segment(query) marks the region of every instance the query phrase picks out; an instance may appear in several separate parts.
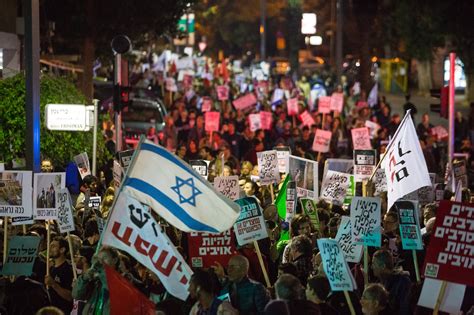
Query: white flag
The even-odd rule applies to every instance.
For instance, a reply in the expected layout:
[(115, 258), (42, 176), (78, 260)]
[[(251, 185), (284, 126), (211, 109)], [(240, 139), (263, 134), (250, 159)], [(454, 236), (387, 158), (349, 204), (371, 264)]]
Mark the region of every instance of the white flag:
[(216, 191), (210, 183), (205, 180), (186, 163), (164, 148), (149, 141), (145, 140), (137, 150), (135, 159), (130, 167), (129, 172), (123, 186), (123, 190), (140, 202), (150, 206), (155, 212), (171, 224), (181, 230), (187, 232), (191, 231), (217, 233), (225, 231), (231, 228), (239, 216), (240, 212), (239, 206), (231, 200)]
[(384, 168), (387, 181), (388, 201), (388, 210), (400, 198), (422, 187), (431, 186), (431, 183), (425, 159), (423, 155), (411, 116), (408, 112), (397, 130), (396, 135), (389, 144), (387, 153), (384, 160)]
[(127, 252), (139, 262), (157, 275), (169, 293), (183, 301), (187, 299), (189, 282), (193, 272), (158, 224), (149, 212), (148, 207), (144, 206), (137, 201), (123, 193), (120, 193), (104, 234), (102, 243)]

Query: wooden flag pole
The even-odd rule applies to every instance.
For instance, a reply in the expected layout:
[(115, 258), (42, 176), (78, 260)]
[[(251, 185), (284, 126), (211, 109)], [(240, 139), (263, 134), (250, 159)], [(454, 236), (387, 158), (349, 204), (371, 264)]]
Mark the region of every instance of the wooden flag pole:
[(438, 295), (433, 313), (434, 315), (438, 315), (439, 311), (439, 309), (443, 300), (445, 292), (448, 282), (446, 281), (442, 281), (441, 287)]
[(262, 271), (264, 275), (265, 280), (267, 287), (271, 287), (271, 284), (265, 267), (260, 249), (257, 241), (253, 241), (254, 246), (256, 250), (258, 258)]
[(3, 250), (3, 264), (5, 265), (8, 253), (8, 248), (7, 250), (8, 244), (8, 216), (4, 217), (4, 231)]
[(71, 265), (72, 267), (74, 280), (78, 279), (77, 278), (77, 273), (76, 266), (74, 260), (74, 256), (72, 243), (71, 236), (69, 232), (67, 232), (67, 238), (69, 246), (70, 257), (71, 261)]
[(417, 283), (420, 283), (421, 281), (419, 269), (417, 256), (416, 251), (417, 250), (412, 250), (413, 259), (415, 270), (416, 277), (417, 281)]
[(355, 315), (356, 313), (354, 308), (349, 294), (347, 290), (344, 290), (344, 295), (348, 304), (348, 305), (351, 315)]

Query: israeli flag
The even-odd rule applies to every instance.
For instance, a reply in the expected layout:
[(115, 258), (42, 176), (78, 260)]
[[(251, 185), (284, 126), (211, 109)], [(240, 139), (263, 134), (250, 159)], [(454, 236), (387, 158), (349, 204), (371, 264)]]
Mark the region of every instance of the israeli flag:
[(141, 202), (149, 206), (161, 217), (174, 226), (183, 231), (188, 232), (192, 231), (216, 233), (225, 231), (231, 228), (239, 216), (240, 210), (238, 205), (218, 192), (185, 162), (164, 148), (149, 141), (145, 140), (138, 148), (122, 188), (124, 192)]

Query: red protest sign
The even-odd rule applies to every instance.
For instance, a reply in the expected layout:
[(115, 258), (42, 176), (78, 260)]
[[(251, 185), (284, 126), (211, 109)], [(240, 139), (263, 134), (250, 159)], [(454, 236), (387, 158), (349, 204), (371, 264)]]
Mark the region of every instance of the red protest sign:
[(261, 113), (260, 111), (260, 119), (261, 129), (266, 130), (271, 130), (273, 121), (273, 116), (271, 112), (262, 111)]
[(474, 204), (461, 203), (442, 200), (438, 209), (435, 223), (434, 232), (430, 239), (430, 243), (426, 254), (424, 270), (424, 276), (429, 277), (470, 286), (474, 286), (474, 278), (473, 274), (474, 264)]
[(228, 86), (224, 85), (221, 85), (216, 87), (218, 99), (220, 101), (224, 101), (228, 100), (229, 94), (229, 90)]
[(192, 267), (201, 268), (208, 268), (215, 264), (216, 261), (225, 267), (231, 257), (236, 253), (235, 240), (235, 235), (232, 230), (225, 231), (219, 234), (214, 234), (195, 232), (188, 233), (188, 250), (189, 262)]
[(344, 98), (343, 93), (333, 93), (331, 96), (331, 102), (330, 109), (333, 111), (341, 113), (343, 109)]
[(257, 102), (257, 100), (254, 94), (255, 93), (249, 93), (237, 99), (232, 102), (236, 110), (243, 110), (252, 106), (256, 104)]
[(219, 131), (220, 113), (218, 112), (206, 112), (205, 115), (205, 131), (213, 132), (214, 131)]
[(288, 115), (290, 116), (297, 115), (299, 111), (298, 104), (298, 99), (296, 98), (292, 98), (287, 101), (287, 105)]
[(332, 134), (332, 133), (333, 132), (320, 129), (317, 129), (316, 132), (314, 139), (312, 148), (314, 151), (324, 153), (329, 152), (329, 147)]
[(331, 97), (326, 96), (322, 96), (319, 98), (318, 107), (318, 112), (321, 113), (326, 114), (330, 113), (331, 109)]
[(366, 126), (361, 128), (356, 128), (351, 130), (352, 138), (352, 139), (354, 150), (359, 150), (372, 149), (371, 141), (370, 140), (369, 130)]
[(311, 115), (306, 109), (299, 117), (303, 124), (304, 125), (310, 127), (314, 124), (315, 124), (314, 118)]

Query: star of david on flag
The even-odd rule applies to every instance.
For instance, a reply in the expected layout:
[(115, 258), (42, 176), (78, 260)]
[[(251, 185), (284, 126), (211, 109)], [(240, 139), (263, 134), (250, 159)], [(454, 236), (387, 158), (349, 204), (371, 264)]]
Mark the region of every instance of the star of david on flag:
[(148, 205), (160, 216), (172, 225), (185, 232), (192, 232), (190, 231), (217, 233), (225, 231), (231, 228), (240, 214), (240, 207), (231, 200), (215, 191), (212, 185), (204, 179), (185, 162), (164, 148), (145, 139), (138, 147), (123, 186), (122, 191), (141, 202)]

